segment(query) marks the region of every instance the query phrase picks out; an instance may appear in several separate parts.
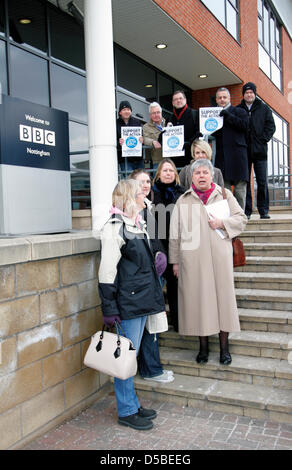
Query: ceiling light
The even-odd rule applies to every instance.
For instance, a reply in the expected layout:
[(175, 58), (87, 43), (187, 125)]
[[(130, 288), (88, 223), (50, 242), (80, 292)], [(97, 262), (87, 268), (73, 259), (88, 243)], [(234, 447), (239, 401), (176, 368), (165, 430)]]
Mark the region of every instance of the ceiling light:
[(18, 20), (20, 24), (26, 25), (31, 23), (33, 21), (29, 18), (21, 18)]
[(150, 88), (154, 86), (151, 84), (146, 84), (144, 85), (146, 88)]
[(160, 44), (156, 44), (155, 47), (158, 49), (165, 49), (167, 46), (167, 44), (161, 43)]
[(206, 74), (199, 74), (198, 77), (202, 79), (206, 78), (209, 76)]

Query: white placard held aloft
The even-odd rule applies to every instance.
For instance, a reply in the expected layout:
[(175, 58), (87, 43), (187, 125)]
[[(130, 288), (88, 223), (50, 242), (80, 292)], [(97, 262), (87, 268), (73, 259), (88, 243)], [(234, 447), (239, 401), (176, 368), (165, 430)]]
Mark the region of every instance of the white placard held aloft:
[(223, 127), (223, 116), (220, 116), (220, 112), (221, 112), (223, 108), (221, 107), (202, 107), (204, 108), (199, 108), (200, 124), (200, 132), (204, 135), (209, 135)]
[(163, 128), (164, 132), (162, 135), (162, 156), (172, 158), (170, 157), (184, 156), (185, 154), (183, 149), (184, 143), (184, 126), (182, 125), (180, 126), (174, 126)]
[(122, 148), (122, 157), (131, 157), (135, 156), (142, 157), (142, 144), (139, 139), (142, 135), (142, 127), (131, 127), (125, 126), (121, 128), (121, 137), (124, 141)]

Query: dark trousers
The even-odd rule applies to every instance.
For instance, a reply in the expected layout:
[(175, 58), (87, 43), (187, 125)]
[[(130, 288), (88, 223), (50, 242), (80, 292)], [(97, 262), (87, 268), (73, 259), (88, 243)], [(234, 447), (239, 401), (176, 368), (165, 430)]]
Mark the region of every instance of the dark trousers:
[(167, 296), (169, 307), (170, 320), (169, 322), (173, 327), (175, 331), (178, 331), (178, 282), (177, 278), (173, 275), (173, 269), (172, 265), (168, 264), (165, 272), (163, 275), (166, 280)]
[(139, 353), (138, 364), (140, 375), (147, 378), (154, 377), (158, 376), (162, 374), (163, 370), (160, 360), (158, 334), (150, 334), (146, 327), (145, 329), (143, 335)]
[[(269, 210), (269, 197), (267, 179), (267, 160), (258, 160), (253, 162), (253, 163), (249, 161), (249, 175), (251, 172), (252, 165), (253, 165), (257, 186), (257, 208), (260, 215), (268, 214)], [(245, 211), (246, 215), (251, 215), (252, 211), (252, 199), (250, 183), (248, 183), (247, 187), (246, 202)]]

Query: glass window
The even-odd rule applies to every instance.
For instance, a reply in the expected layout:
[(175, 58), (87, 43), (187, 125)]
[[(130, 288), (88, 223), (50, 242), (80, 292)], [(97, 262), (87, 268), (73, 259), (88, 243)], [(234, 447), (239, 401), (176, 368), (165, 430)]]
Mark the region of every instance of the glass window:
[(86, 78), (80, 75), (57, 65), (53, 64), (51, 66), (51, 83), (52, 107), (63, 110), (68, 112), (70, 118), (74, 118), (82, 121), (87, 122), (87, 107), (86, 84)]
[(232, 3), (227, 2), (226, 8), (227, 6), (227, 12), (226, 25), (227, 29), (232, 35), (232, 36), (236, 38), (237, 36), (237, 14), (236, 9), (230, 4)]
[(0, 93), (6, 94), (8, 93), (7, 86), (7, 78), (6, 59), (6, 45), (4, 41), (0, 41), (0, 65), (1, 63), (0, 72)]
[(49, 104), (49, 93), (47, 61), (37, 56), (12, 45), (10, 48), (11, 72), (11, 92), (12, 96), (17, 97), (48, 106)]
[(259, 66), (280, 90), (282, 86), (281, 57), (280, 31), (280, 27), (271, 8), (267, 2), (258, 1), (258, 29), (259, 51)]
[(85, 52), (83, 28), (78, 24), (74, 18), (66, 14), (63, 14), (52, 9), (51, 8), (49, 13), (50, 19), (51, 45), (51, 53), (53, 57), (67, 64), (69, 64), (81, 70), (85, 70)]
[(158, 80), (159, 98), (159, 102), (162, 108), (168, 111), (172, 111), (172, 100), (173, 88), (172, 81), (166, 77), (158, 73)]
[(270, 77), (271, 76), (270, 65), (270, 58), (268, 54), (263, 47), (259, 43), (259, 66), (266, 74), (266, 75)]
[(156, 83), (155, 70), (149, 66), (141, 62), (131, 55), (124, 51), (116, 47), (115, 53), (116, 59), (116, 63), (117, 85), (134, 93), (149, 101), (156, 101), (157, 99)]
[(4, 5), (4, 0), (0, 0), (0, 36), (4, 36), (5, 32), (5, 22)]
[(69, 121), (69, 132), (70, 148), (70, 152), (79, 152), (88, 151), (89, 144), (88, 135), (88, 127), (85, 125), (80, 124), (72, 121)]
[(43, 4), (36, 0), (9, 0), (8, 4), (9, 24), (9, 33), (12, 40), (22, 45), (24, 45), (38, 51), (47, 52), (47, 38), (45, 14), (45, 9)]
[(212, 13), (215, 16), (217, 20), (221, 22), (231, 35), (237, 40), (239, 39), (238, 24), (238, 18), (239, 14), (238, 5), (238, 0), (201, 0), (205, 5)]

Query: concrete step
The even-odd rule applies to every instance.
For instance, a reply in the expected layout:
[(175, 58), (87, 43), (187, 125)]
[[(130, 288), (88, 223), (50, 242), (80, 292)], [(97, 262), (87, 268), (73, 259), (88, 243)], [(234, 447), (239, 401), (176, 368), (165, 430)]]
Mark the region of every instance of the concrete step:
[(146, 381), (139, 377), (135, 377), (135, 387), (139, 395), (147, 399), (173, 402), (180, 405), (210, 410), (237, 414), (263, 420), (292, 423), (292, 395), (291, 390), (281, 390), (277, 388), (269, 387), (262, 385), (248, 384), (179, 374), (175, 374), (175, 381), (166, 384)]
[[(230, 333), (229, 338), (230, 353), (247, 356), (271, 358), (283, 360), (287, 360), (288, 356), (292, 355), (292, 334), (287, 333), (283, 333), (255, 331), (247, 331), (243, 330), (236, 333)], [(182, 336), (172, 330), (159, 335), (159, 343), (161, 347), (184, 349), (196, 351), (199, 349), (199, 338), (196, 336)], [(211, 352), (219, 352), (220, 349), (218, 335), (209, 336), (209, 348)]]
[(267, 272), (263, 273), (255, 272), (234, 272), (234, 279), (236, 288), (247, 289), (258, 289), (281, 290), (292, 291), (292, 273), (271, 273)]
[(251, 217), (246, 226), (245, 231), (255, 231), (288, 230), (292, 230), (292, 216), (288, 217), (288, 214), (281, 215), (272, 215), (270, 219), (265, 220), (257, 218)]
[(196, 362), (197, 351), (160, 347), (160, 357), (164, 369), (169, 369), (179, 374), (226, 380), (233, 382), (237, 382), (268, 386), (292, 390), (292, 360), (290, 365), (287, 360), (272, 359), (237, 355), (232, 355), (232, 363), (229, 365), (223, 365), (219, 363), (219, 353), (210, 352), (208, 363), (201, 365)]
[(280, 257), (258, 256), (246, 256), (246, 266), (235, 269), (235, 272), (267, 272), (292, 273), (292, 257)]
[(245, 309), (239, 308), (238, 310), (239, 314), (241, 329), (246, 331), (266, 331), (278, 333), (292, 333), (292, 312), (286, 311), (269, 310), (249, 309)]
[(253, 289), (235, 289), (237, 302), (237, 306), (240, 308), (254, 309), (271, 310), (292, 311), (292, 298), (291, 291), (283, 290), (275, 290)]
[(266, 244), (260, 243), (244, 243), (245, 253), (246, 251), (246, 256), (260, 256), (279, 257), (283, 257), (285, 256), (292, 257), (292, 243), (264, 243)]
[(240, 237), (244, 243), (288, 243), (292, 241), (292, 230), (251, 230), (241, 233)]

